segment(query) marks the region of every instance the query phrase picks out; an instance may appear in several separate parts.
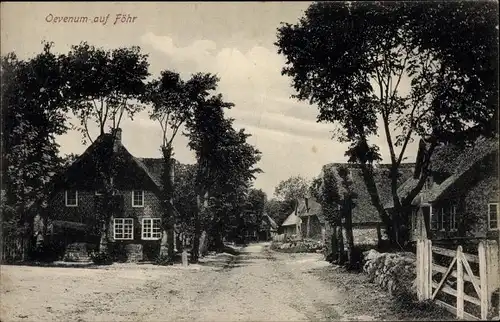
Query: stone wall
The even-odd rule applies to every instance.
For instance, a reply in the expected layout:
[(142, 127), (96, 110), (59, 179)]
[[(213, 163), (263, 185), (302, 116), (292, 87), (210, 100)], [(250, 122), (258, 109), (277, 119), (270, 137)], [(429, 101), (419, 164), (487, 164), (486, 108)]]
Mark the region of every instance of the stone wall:
[(416, 258), (414, 254), (409, 252), (393, 253), (380, 253), (373, 249), (364, 253), (364, 264), (363, 269), (364, 273), (368, 274), (370, 281), (381, 286), (384, 289), (388, 291), (392, 295), (397, 295), (405, 292), (414, 293), (415, 289), (414, 282), (416, 278)]
[(127, 257), (127, 261), (130, 262), (138, 262), (143, 260), (143, 245), (141, 244), (128, 244), (125, 246), (125, 250)]
[(64, 261), (71, 262), (87, 262), (91, 260), (89, 255), (96, 247), (90, 244), (81, 242), (82, 243), (75, 243), (69, 244), (66, 248), (64, 255)]

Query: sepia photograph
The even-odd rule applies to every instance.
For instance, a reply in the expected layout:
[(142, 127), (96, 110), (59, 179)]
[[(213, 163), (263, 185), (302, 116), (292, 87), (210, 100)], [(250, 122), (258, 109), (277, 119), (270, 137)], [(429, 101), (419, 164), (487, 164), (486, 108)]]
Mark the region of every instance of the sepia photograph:
[(137, 321), (405, 321), (500, 320), (499, 103), (499, 2), (494, 0), (450, 1), (384, 1), (112, 2), (2, 2), (0, 9), (1, 88), (0, 321)]

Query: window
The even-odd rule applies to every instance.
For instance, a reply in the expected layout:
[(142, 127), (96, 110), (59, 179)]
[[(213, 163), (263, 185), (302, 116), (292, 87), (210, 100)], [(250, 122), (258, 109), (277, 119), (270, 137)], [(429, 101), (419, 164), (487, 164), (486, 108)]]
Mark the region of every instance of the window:
[(133, 238), (133, 219), (131, 218), (115, 218), (114, 221), (114, 239), (117, 240), (132, 240)]
[(415, 231), (417, 230), (417, 213), (416, 209), (413, 209), (412, 212), (411, 218), (411, 222), (412, 230)]
[(456, 206), (452, 206), (451, 208), (450, 219), (450, 231), (457, 231), (458, 227), (457, 222), (456, 210)]
[(438, 228), (438, 220), (437, 215), (432, 212), (433, 211), (431, 206), (425, 206), (421, 209), (423, 210), (423, 215), (425, 216), (429, 216), (431, 225), (431, 230), (437, 230)]
[(142, 221), (142, 239), (145, 240), (155, 240), (160, 239), (162, 235), (161, 228), (161, 219), (157, 218), (144, 218)]
[(140, 190), (134, 190), (132, 193), (132, 206), (135, 207), (143, 207), (144, 205), (144, 191)]
[(446, 207), (442, 207), (440, 213), (440, 227), (439, 227), (441, 231), (446, 231), (450, 226), (450, 209)]
[(488, 206), (488, 229), (491, 230), (498, 230), (498, 203), (490, 203)]
[(65, 193), (65, 203), (66, 207), (77, 207), (78, 205), (78, 192), (75, 190), (66, 190)]

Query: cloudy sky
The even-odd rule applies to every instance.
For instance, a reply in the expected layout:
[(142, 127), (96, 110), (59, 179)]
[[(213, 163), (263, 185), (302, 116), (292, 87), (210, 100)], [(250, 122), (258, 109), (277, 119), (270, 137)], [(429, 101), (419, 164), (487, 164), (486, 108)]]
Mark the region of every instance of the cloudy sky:
[[(150, 71), (155, 77), (163, 69), (175, 70), (187, 78), (192, 72), (215, 72), (220, 78), (219, 91), (236, 106), (227, 114), (235, 119), (235, 128), (245, 128), (252, 136), (249, 141), (262, 152), (262, 159), (258, 166), (265, 172), (255, 180), (255, 187), (262, 189), (271, 197), (278, 182), (294, 175), (301, 175), (310, 179), (318, 174), (322, 165), (332, 162), (346, 162), (344, 155), (347, 146), (331, 139), (332, 124), (316, 124), (317, 108), (290, 98), (293, 91), (288, 78), (279, 74), (285, 62), (273, 44), (276, 39), (276, 29), (281, 22), (296, 22), (308, 6), (309, 2), (268, 3), (258, 2), (236, 3), (47, 3), (3, 3), (1, 13), (1, 54), (14, 51), (22, 58), (32, 57), (41, 50), (43, 40), (54, 41), (56, 52), (67, 52), (71, 45), (84, 41), (103, 48), (114, 48), (123, 46), (138, 45), (149, 55)], [(160, 127), (143, 112), (132, 120), (123, 121), (123, 143), (135, 157), (159, 157)], [(71, 131), (58, 138), (62, 154), (83, 152), (86, 147), (81, 144), (81, 137), (79, 133)], [(175, 157), (183, 163), (194, 163), (194, 155), (187, 147), (187, 140), (180, 135), (175, 142)], [(106, 24), (86, 24), (55, 22), (57, 17), (66, 16), (108, 17)], [(136, 16), (134, 23), (115, 23), (117, 14)], [(386, 162), (388, 154), (384, 138), (382, 134), (373, 141), (380, 142), (383, 156)], [(413, 144), (408, 154), (409, 161), (413, 161), (416, 149)]]

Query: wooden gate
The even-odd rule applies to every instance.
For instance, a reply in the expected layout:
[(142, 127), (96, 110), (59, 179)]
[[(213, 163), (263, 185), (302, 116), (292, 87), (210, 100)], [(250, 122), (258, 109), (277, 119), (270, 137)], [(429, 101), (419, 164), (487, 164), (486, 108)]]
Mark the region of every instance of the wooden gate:
[[(478, 248), (478, 255), (464, 253), (462, 246), (458, 246), (456, 250), (449, 249), (433, 246), (431, 240), (419, 240), (417, 244), (417, 292), (420, 300), (431, 300), (451, 312), (461, 319), (465, 318), (478, 320), (498, 319), (498, 307), (492, 307), (493, 293), (499, 288), (498, 245), (495, 241), (480, 241)], [(439, 299), (439, 294), (444, 294), (448, 300)], [(457, 300), (449, 301), (450, 297)], [(434, 259), (441, 257), (439, 261)], [(442, 263), (448, 263), (445, 267)], [(434, 278), (441, 275), (439, 279)]]
[(1, 248), (0, 257), (0, 262), (19, 261), (23, 261), (27, 259), (28, 250), (30, 246), (30, 241), (28, 238), (18, 237), (2, 236), (2, 239), (0, 247)]

